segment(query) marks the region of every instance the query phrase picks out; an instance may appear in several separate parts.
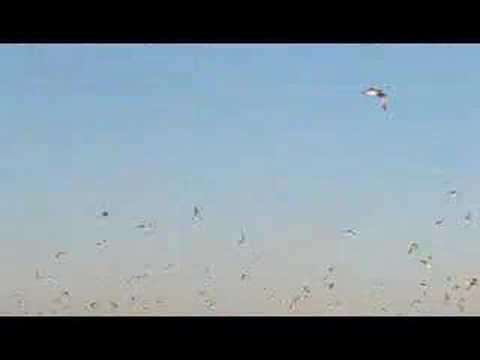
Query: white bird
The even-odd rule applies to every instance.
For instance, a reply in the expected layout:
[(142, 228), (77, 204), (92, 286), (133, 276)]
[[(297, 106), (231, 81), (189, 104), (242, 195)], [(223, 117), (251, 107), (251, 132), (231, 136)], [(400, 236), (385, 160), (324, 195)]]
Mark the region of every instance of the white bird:
[(246, 236), (245, 229), (242, 228), (241, 231), (241, 236), (239, 240), (238, 241), (238, 245), (241, 245), (245, 244), (246, 240)]
[(478, 285), (478, 279), (476, 277), (472, 277), (474, 278), (468, 279), (467, 284), (466, 290), (468, 291), (473, 287)]
[(382, 89), (375, 87), (369, 87), (369, 88), (363, 91), (362, 94), (366, 96), (375, 97), (377, 97), (380, 101), (380, 105), (385, 112), (387, 109), (388, 100), (388, 96)]
[(69, 254), (67, 253), (69, 252), (63, 251), (58, 251), (55, 255), (56, 260), (59, 261), (61, 260), (61, 258)]
[(462, 196), (462, 195), (459, 191), (455, 189), (450, 189), (452, 190), (447, 191), (446, 195), (450, 198), (450, 200), (454, 202), (458, 202), (461, 200)]
[(412, 242), (409, 243), (408, 250), (408, 254), (411, 255), (412, 253), (417, 251), (419, 247), (418, 243), (412, 241)]
[(357, 235), (357, 231), (353, 229), (346, 229), (342, 231), (345, 235), (355, 236)]
[(244, 271), (243, 273), (242, 271), (240, 278), (242, 281), (245, 280), (251, 276), (249, 275), (248, 271)]

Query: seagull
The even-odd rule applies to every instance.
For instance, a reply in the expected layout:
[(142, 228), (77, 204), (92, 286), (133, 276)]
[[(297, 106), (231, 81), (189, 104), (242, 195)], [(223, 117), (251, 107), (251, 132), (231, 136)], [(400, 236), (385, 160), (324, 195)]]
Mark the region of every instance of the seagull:
[(69, 253), (65, 251), (58, 251), (55, 255), (56, 260), (59, 261), (61, 260), (59, 259), (63, 256), (65, 256)]
[(42, 281), (46, 284), (51, 285), (55, 287), (58, 287), (59, 283), (58, 280), (48, 275), (41, 275), (39, 269), (36, 269), (35, 274), (35, 276), (36, 280), (41, 281)]
[(411, 255), (412, 253), (417, 251), (419, 247), (418, 243), (412, 241), (412, 242), (409, 243), (408, 250), (408, 255)]
[(444, 298), (444, 302), (447, 303), (450, 301), (450, 296), (447, 291), (446, 293), (445, 291)]
[(241, 234), (241, 236), (239, 240), (238, 241), (238, 245), (242, 245), (245, 244), (246, 240), (246, 236), (245, 231), (242, 227)]
[(90, 301), (89, 303), (88, 301), (87, 308), (90, 310), (94, 310), (98, 308), (98, 302), (94, 301)]
[(309, 286), (305, 285), (303, 285), (301, 290), (303, 295), (303, 298), (306, 299), (310, 296), (311, 292), (311, 288)]
[(214, 310), (216, 305), (216, 301), (212, 299), (209, 298), (204, 300), (205, 305), (207, 306), (209, 310)]
[(446, 194), (453, 202), (456, 202), (460, 200), (461, 194), (455, 189), (454, 189), (447, 191)]
[(153, 227), (154, 226), (152, 222), (148, 222), (142, 221), (142, 222), (136, 225), (135, 227), (139, 229), (152, 229)]
[(175, 267), (175, 264), (169, 263), (163, 267), (164, 272), (169, 272), (171, 270)]
[(425, 259), (421, 259), (420, 262), (422, 264), (429, 270), (432, 268), (432, 257), (430, 255)]
[(467, 283), (467, 285), (466, 290), (469, 291), (473, 286), (477, 286), (478, 284), (478, 279), (474, 277), (470, 279)]
[(116, 302), (112, 301), (109, 301), (109, 303), (112, 309), (117, 309), (119, 306)]
[(357, 231), (353, 229), (346, 229), (342, 231), (345, 235), (357, 236), (355, 235), (357, 235)]
[(381, 89), (376, 87), (369, 87), (369, 88), (363, 91), (362, 94), (366, 96), (375, 97), (379, 98), (380, 102), (380, 105), (385, 112), (387, 109), (388, 97), (386, 93)]
[(101, 240), (103, 241), (97, 241), (96, 244), (97, 248), (102, 249), (106, 246), (107, 241), (105, 240)]
[(194, 212), (192, 220), (195, 221), (203, 220), (202, 219), (202, 217), (200, 213), (200, 208), (198, 206), (194, 206), (193, 211)]

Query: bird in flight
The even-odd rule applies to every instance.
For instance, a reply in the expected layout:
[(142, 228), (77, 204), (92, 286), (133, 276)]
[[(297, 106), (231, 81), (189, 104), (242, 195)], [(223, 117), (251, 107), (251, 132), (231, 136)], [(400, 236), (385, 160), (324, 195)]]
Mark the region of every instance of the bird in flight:
[(376, 97), (380, 100), (380, 104), (381, 108), (385, 111), (387, 111), (388, 97), (388, 95), (381, 89), (377, 87), (370, 87), (363, 91), (362, 92), (363, 95), (372, 97)]
[(200, 208), (198, 206), (194, 206), (193, 209), (193, 216), (192, 220), (195, 221), (199, 221), (203, 219), (200, 212)]
[(408, 255), (410, 255), (418, 250), (419, 246), (418, 247), (418, 243), (414, 242), (410, 242), (408, 248)]
[(65, 256), (68, 255), (68, 252), (64, 251), (59, 251), (55, 254), (55, 258), (58, 262), (59, 261)]
[(239, 240), (238, 241), (238, 245), (242, 245), (245, 244), (246, 240), (246, 235), (245, 230), (243, 227), (241, 230), (241, 235)]
[(357, 235), (357, 231), (353, 229), (346, 229), (341, 232), (346, 235), (355, 236)]

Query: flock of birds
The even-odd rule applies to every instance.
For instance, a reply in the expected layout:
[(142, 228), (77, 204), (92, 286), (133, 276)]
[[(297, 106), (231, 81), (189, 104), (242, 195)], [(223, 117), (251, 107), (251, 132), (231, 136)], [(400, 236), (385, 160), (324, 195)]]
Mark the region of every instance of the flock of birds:
[[(423, 266), (425, 270), (425, 275), (419, 282), (420, 296), (412, 300), (409, 305), (412, 310), (421, 313), (426, 312), (424, 305), (432, 287), (432, 254), (422, 252), (419, 242), (411, 241), (408, 245), (407, 254)], [(443, 301), (447, 305), (453, 302), (461, 313), (465, 311), (468, 296), (473, 289), (478, 286), (478, 277), (466, 277), (463, 282), (450, 275), (445, 280), (445, 285)], [(286, 308), (290, 312), (297, 312), (302, 303), (312, 298), (313, 294), (312, 286), (304, 284), (299, 288), (297, 293), (290, 297), (280, 299), (277, 289), (264, 287), (265, 299), (270, 302), (276, 302)], [(204, 266), (203, 271), (204, 278), (201, 288), (195, 292), (207, 310), (215, 311), (217, 304), (215, 276), (212, 266)], [(63, 306), (60, 311), (68, 309), (72, 295), (70, 291), (62, 287), (57, 279), (51, 276), (43, 274), (40, 270), (35, 269), (35, 280), (60, 291), (52, 301), (53, 304)], [(333, 313), (343, 305), (335, 293), (336, 281), (335, 266), (328, 266), (322, 279), (323, 287), (327, 292), (327, 312)], [(153, 305), (160, 306), (166, 306), (166, 301), (159, 298), (153, 300), (143, 299), (141, 295), (132, 291), (127, 301), (141, 311), (151, 310)], [(381, 284), (374, 288), (372, 295), (375, 311), (385, 314), (392, 312), (389, 307), (391, 303), (381, 296), (385, 287)], [(381, 109), (386, 112), (389, 98), (384, 90), (379, 87), (373, 86), (362, 91), (362, 95), (378, 98)], [(152, 277), (152, 270), (148, 268), (143, 273), (130, 276), (125, 282), (126, 287), (133, 288)], [(238, 279), (243, 282), (251, 278), (254, 266), (262, 257), (257, 254), (241, 272)], [(27, 314), (25, 294), (17, 291), (13, 296), (22, 313)], [(199, 224), (204, 220), (203, 209), (195, 204), (191, 220), (193, 224)], [(152, 233), (155, 229), (155, 223), (150, 221), (141, 221), (134, 228)], [(98, 311), (102, 304), (97, 300), (88, 300), (85, 304), (85, 309), (90, 312)], [(237, 242), (237, 246), (244, 247), (247, 243), (246, 228), (242, 228)], [(350, 237), (357, 237), (359, 233), (358, 229), (348, 228), (341, 230), (342, 235)], [(117, 301), (109, 300), (105, 302), (111, 311), (118, 311), (122, 305)], [(66, 251), (59, 251), (54, 254), (55, 261), (60, 263), (70, 254)], [(464, 218), (465, 224), (472, 224), (474, 215), (469, 211)], [(451, 190), (446, 194), (453, 199), (457, 199), (459, 195), (457, 190)], [(96, 241), (96, 247), (102, 249), (106, 247), (107, 240)], [(109, 211), (104, 210), (99, 213), (99, 217), (108, 219), (111, 215)], [(434, 221), (434, 226), (441, 226), (445, 224), (445, 218), (439, 218)], [(168, 272), (175, 269), (175, 264), (170, 263), (163, 267), (164, 271)], [(36, 314), (42, 315), (43, 311)]]

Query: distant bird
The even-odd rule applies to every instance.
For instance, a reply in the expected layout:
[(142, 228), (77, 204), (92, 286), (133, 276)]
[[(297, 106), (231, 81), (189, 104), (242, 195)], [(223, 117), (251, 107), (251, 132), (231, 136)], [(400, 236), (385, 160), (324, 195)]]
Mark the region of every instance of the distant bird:
[(40, 272), (37, 268), (35, 271), (35, 279), (38, 280), (44, 279), (42, 278), (44, 277), (40, 275)]
[(101, 214), (102, 217), (108, 217), (109, 216), (109, 212), (107, 211), (102, 211)]
[(117, 309), (119, 306), (116, 302), (110, 301), (109, 300), (109, 304), (112, 309)]
[(363, 91), (362, 94), (366, 96), (375, 97), (377, 97), (380, 101), (380, 105), (385, 112), (387, 109), (388, 97), (386, 93), (381, 89), (376, 87), (369, 87), (369, 88)]
[(472, 222), (472, 214), (470, 211), (465, 215), (464, 220), (466, 225), (470, 225)]
[(238, 245), (242, 245), (245, 244), (246, 240), (246, 234), (244, 229), (242, 227), (241, 231), (241, 235), (239, 240), (238, 241)]
[(305, 285), (306, 286), (302, 286), (302, 292), (304, 295), (308, 295), (311, 294), (311, 289), (310, 287)]
[(421, 259), (420, 262), (422, 264), (429, 270), (432, 268), (432, 256), (430, 255), (425, 259)]
[(456, 189), (452, 189), (452, 190), (447, 191), (446, 195), (452, 200), (455, 202), (460, 200), (461, 195)]
[(163, 270), (166, 272), (167, 272), (174, 268), (175, 266), (175, 264), (169, 263), (165, 266), (164, 266)]
[(420, 283), (420, 286), (423, 287), (427, 287), (428, 284), (426, 280), (422, 280)]
[(202, 218), (200, 211), (200, 208), (198, 206), (194, 206), (193, 211), (193, 216), (192, 220), (194, 221), (198, 221), (203, 219)]
[(214, 310), (216, 305), (216, 301), (213, 299), (207, 298), (209, 299), (205, 299), (204, 302), (208, 309), (210, 310)]
[(435, 226), (441, 226), (444, 222), (445, 221), (444, 218), (439, 218), (441, 219), (437, 219), (434, 223)]
[(341, 232), (344, 233), (346, 235), (355, 236), (357, 235), (357, 231), (353, 229), (346, 229)]
[(468, 291), (473, 287), (478, 285), (478, 279), (474, 277), (468, 280), (467, 285), (466, 290)]
[(137, 229), (142, 229), (145, 233), (149, 233), (154, 231), (154, 224), (151, 222), (143, 222), (138, 224), (134, 227)]
[(100, 248), (105, 246), (107, 241), (105, 240), (101, 240), (103, 241), (97, 241), (96, 244), (97, 247), (101, 247)]
[(98, 302), (94, 301), (92, 301), (87, 304), (87, 308), (91, 310), (94, 310), (98, 308)]
[(55, 255), (56, 260), (59, 261), (60, 261), (60, 260), (62, 257), (67, 255), (69, 253), (65, 251), (58, 251)]
[(50, 276), (46, 275), (41, 275), (39, 269), (36, 269), (35, 274), (35, 276), (36, 280), (41, 281), (48, 285), (58, 288), (59, 284), (58, 280)]
[(417, 251), (419, 247), (418, 243), (412, 241), (412, 242), (409, 243), (408, 250), (408, 255), (411, 255), (412, 253)]
[(444, 298), (444, 302), (447, 303), (450, 301), (450, 296), (447, 291), (446, 293), (445, 291)]

